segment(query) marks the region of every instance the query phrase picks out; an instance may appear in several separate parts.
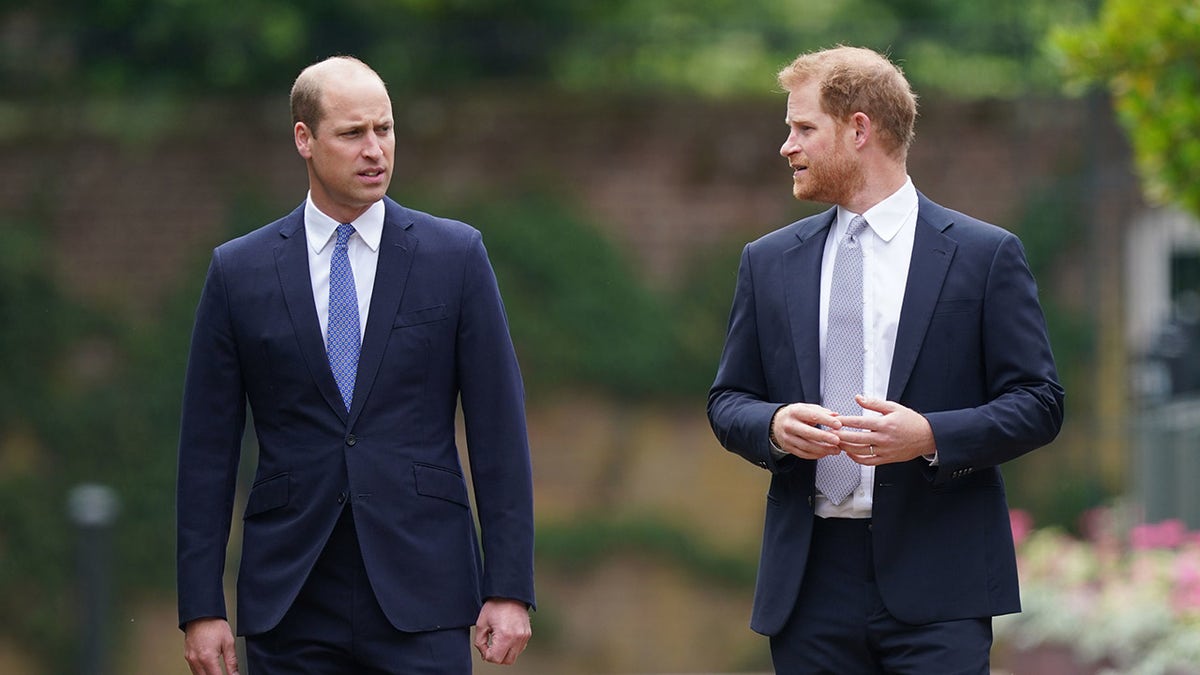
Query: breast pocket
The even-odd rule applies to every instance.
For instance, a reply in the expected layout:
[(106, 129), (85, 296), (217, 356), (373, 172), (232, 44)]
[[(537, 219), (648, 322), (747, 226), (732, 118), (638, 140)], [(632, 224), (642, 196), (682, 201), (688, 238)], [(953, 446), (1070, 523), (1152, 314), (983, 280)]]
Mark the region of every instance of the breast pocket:
[(399, 313), (396, 317), (393, 328), (404, 328), (426, 324), (442, 320), (447, 317), (447, 309), (445, 304), (438, 305)]
[(982, 300), (973, 298), (958, 298), (954, 299), (946, 299), (938, 301), (935, 307), (934, 312), (935, 316), (954, 314), (974, 313), (978, 313), (982, 304)]

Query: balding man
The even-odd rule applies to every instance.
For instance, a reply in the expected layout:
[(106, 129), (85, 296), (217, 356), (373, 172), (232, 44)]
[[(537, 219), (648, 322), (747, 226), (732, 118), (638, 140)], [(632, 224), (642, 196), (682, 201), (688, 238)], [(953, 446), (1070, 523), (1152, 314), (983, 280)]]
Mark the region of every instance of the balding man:
[[(306, 201), (284, 218), (216, 248), (197, 310), (186, 379), (178, 467), (178, 588), (180, 625), (185, 631), (185, 656), (193, 673), (238, 672), (222, 584), (248, 403), (258, 442), (257, 469), (244, 509), (237, 624), (253, 675), (285, 673), (470, 673), (472, 639), (486, 662), (512, 664), (531, 637), (528, 611), (534, 604), (532, 486), (521, 379), (495, 277), (477, 229), (406, 208), (385, 196), (392, 175), (395, 144), (391, 101), (381, 77), (358, 59), (337, 56), (308, 67), (297, 78), (291, 96), (295, 145), (307, 166), (310, 187)], [(455, 410), (462, 404), (479, 532), (455, 442)]]

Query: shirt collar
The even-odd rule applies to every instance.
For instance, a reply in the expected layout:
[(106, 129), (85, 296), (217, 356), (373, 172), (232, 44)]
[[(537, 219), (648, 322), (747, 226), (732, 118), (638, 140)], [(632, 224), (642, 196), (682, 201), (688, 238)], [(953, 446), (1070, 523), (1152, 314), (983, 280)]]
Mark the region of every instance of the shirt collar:
[[(307, 240), (314, 253), (320, 253), (334, 238), (339, 222), (320, 211), (313, 202), (309, 191), (306, 201), (304, 219)], [(362, 240), (373, 252), (378, 250), (381, 240), (385, 211), (384, 201), (380, 200), (371, 205), (367, 210), (351, 223)]]
[[(910, 177), (907, 177), (905, 183), (895, 192), (862, 214), (875, 234), (886, 242), (890, 241), (911, 218), (918, 205), (918, 199), (915, 187)], [(838, 238), (848, 229), (849, 222), (857, 215), (839, 206), (837, 210), (836, 234)]]

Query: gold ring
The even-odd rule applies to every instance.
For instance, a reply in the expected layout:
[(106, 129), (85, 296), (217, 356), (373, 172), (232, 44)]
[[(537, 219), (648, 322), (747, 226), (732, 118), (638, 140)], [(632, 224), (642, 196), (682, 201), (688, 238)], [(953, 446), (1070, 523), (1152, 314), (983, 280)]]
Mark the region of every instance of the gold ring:
[(872, 457), (876, 456), (875, 447), (872, 443), (869, 447), (870, 449), (870, 453), (869, 453)]

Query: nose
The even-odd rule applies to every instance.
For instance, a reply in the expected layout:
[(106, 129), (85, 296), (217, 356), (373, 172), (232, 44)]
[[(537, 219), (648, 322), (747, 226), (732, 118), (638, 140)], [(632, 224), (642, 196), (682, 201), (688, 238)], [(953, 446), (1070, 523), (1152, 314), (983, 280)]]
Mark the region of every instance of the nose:
[(363, 150), (363, 156), (369, 158), (374, 158), (380, 156), (382, 153), (382, 147), (379, 139), (374, 133), (369, 133), (365, 135), (366, 141)]
[(789, 133), (788, 137), (782, 145), (779, 152), (782, 157), (787, 158), (799, 150), (794, 133)]

